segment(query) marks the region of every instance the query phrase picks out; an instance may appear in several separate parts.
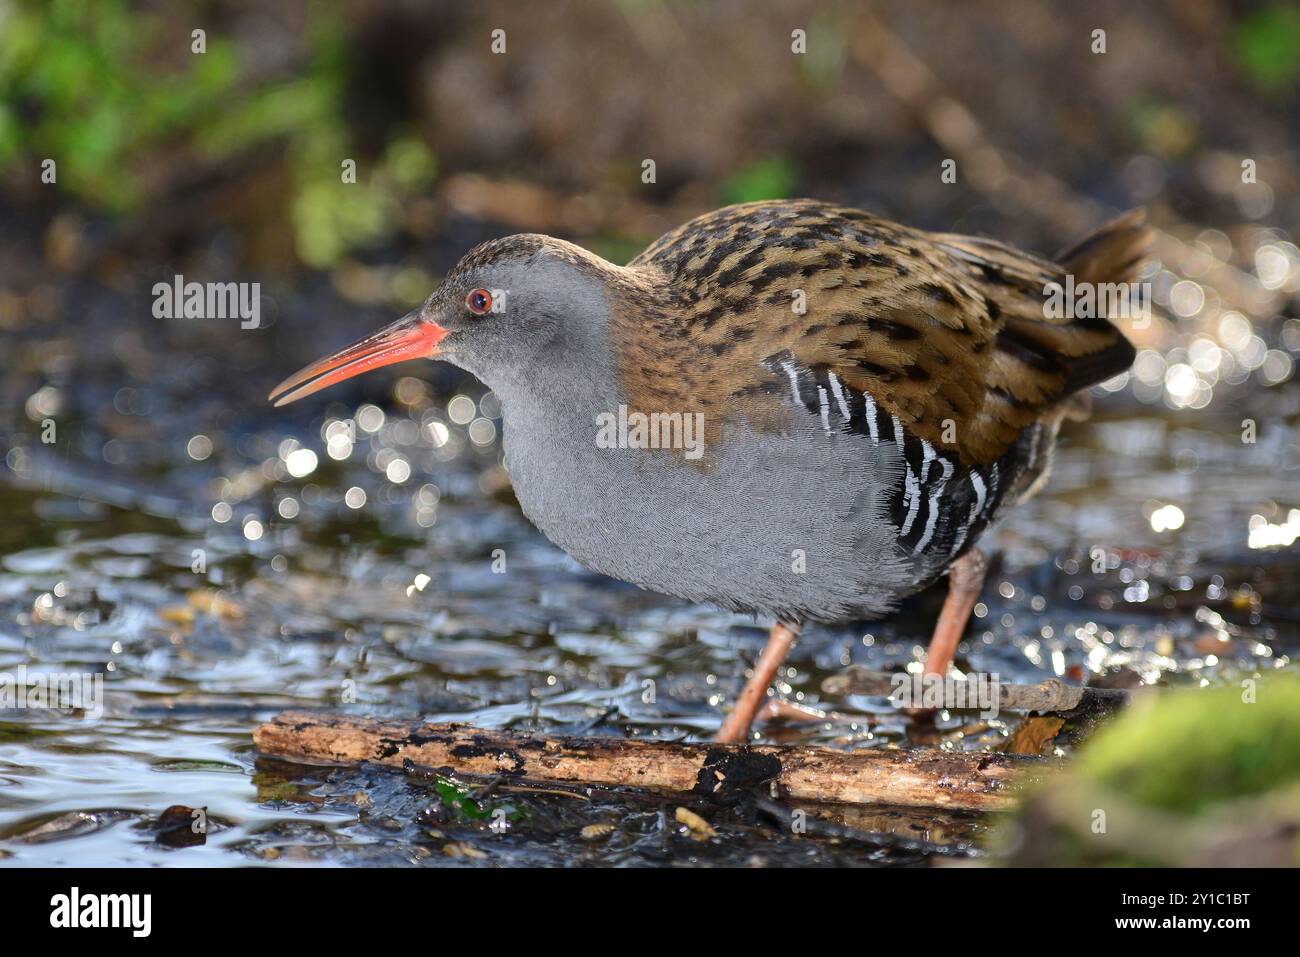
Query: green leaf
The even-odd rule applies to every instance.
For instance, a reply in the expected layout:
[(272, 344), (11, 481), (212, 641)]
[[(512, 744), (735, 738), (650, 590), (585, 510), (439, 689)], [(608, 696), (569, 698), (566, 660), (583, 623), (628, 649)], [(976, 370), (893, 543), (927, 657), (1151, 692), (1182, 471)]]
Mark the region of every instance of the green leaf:
[(491, 816), (491, 811), (481, 808), (470, 795), (469, 791), (452, 780), (437, 774), (433, 779), (434, 787), (440, 798), (445, 805), (474, 820), (485, 820)]
[(469, 790), (461, 784), (440, 775), (435, 775), (433, 779), (434, 788), (443, 804), (474, 821), (488, 821), (500, 810), (506, 810), (506, 819), (512, 822), (523, 820), (527, 816), (522, 809), (509, 805), (494, 805), (482, 806), (473, 799)]

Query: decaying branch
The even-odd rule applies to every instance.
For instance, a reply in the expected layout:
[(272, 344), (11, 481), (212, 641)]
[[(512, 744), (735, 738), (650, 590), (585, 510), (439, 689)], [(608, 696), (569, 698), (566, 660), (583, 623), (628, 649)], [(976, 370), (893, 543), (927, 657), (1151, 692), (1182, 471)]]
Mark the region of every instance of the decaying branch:
[(400, 768), (407, 761), (424, 768), (447, 768), (464, 775), (507, 776), (522, 782), (580, 784), (712, 797), (774, 780), (785, 800), (853, 804), (882, 804), (981, 811), (1007, 809), (1014, 803), (1017, 785), (1051, 767), (1039, 759), (995, 753), (878, 749), (843, 752), (825, 748), (696, 744), (630, 739), (538, 736), (459, 725), (371, 719), (344, 715), (289, 711), (254, 730), (254, 745), (264, 754), (314, 763), (375, 763)]
[[(1129, 701), (1131, 692), (1119, 689), (1105, 689), (1068, 685), (1053, 677), (1036, 684), (998, 684), (998, 710), (1016, 711), (1069, 712), (1082, 707), (1110, 710), (1121, 706)], [(872, 670), (860, 665), (852, 665), (841, 672), (824, 680), (820, 688), (825, 694), (840, 696), (858, 694), (890, 697), (896, 692), (898, 674)], [(962, 700), (975, 701), (977, 696), (971, 694), (962, 696)]]

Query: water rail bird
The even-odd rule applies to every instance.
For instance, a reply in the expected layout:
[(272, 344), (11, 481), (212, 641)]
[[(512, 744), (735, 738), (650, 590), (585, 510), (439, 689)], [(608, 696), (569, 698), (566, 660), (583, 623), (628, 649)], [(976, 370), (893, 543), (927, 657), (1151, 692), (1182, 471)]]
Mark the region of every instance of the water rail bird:
[(387, 327), (286, 378), (271, 395), (278, 406), (370, 369), (417, 357), (448, 361), (479, 377), (500, 399), (506, 466), (523, 512), (551, 540), (591, 570), (682, 599), (710, 603), (773, 621), (769, 641), (717, 736), (723, 742), (744, 741), (802, 624), (878, 619), (946, 573), (949, 589), (925, 659), (927, 673), (946, 674), (983, 582), (987, 563), (976, 542), (1003, 510), (1043, 485), (1060, 423), (1086, 404), (1086, 389), (1129, 368), (1135, 350), (1101, 309), (1049, 309), (1049, 289), (1133, 281), (1152, 237), (1139, 209), (1122, 216), (1050, 261), (987, 238), (925, 232), (853, 209), (806, 199), (733, 205), (698, 217), (661, 237), (622, 267), (569, 242), (539, 234), (512, 235), (481, 244), (465, 255), (423, 305)]

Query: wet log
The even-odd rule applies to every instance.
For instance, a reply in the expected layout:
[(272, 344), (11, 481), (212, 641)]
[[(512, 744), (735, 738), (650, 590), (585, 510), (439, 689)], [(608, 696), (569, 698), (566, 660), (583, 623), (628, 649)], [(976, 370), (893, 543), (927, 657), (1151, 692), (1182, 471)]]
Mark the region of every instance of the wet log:
[[(1036, 684), (998, 684), (998, 710), (1050, 712), (1073, 712), (1081, 709), (1088, 710), (1111, 711), (1123, 706), (1131, 699), (1132, 692), (1122, 689), (1109, 689), (1070, 685), (1052, 677)], [(859, 665), (853, 665), (823, 681), (821, 687), (823, 694), (842, 696), (855, 694), (893, 697), (898, 689), (898, 674), (871, 670)], [(975, 701), (978, 697), (973, 693), (955, 695), (958, 700)], [(907, 680), (903, 692), (912, 690), (913, 676), (903, 675)], [(955, 687), (962, 684), (961, 679), (951, 682)]]
[(1008, 809), (1015, 803), (1018, 786), (1051, 770), (1051, 763), (1037, 758), (995, 753), (930, 750), (864, 749), (851, 752), (811, 747), (696, 744), (632, 739), (534, 735), (455, 724), (431, 724), (289, 710), (253, 731), (254, 744), (262, 754), (309, 763), (348, 764), (371, 762), (401, 769), (408, 762), (425, 769), (447, 769), (466, 776), (507, 777), (526, 784), (561, 784), (633, 789), (712, 798), (772, 781), (785, 800), (889, 805), (983, 811)]

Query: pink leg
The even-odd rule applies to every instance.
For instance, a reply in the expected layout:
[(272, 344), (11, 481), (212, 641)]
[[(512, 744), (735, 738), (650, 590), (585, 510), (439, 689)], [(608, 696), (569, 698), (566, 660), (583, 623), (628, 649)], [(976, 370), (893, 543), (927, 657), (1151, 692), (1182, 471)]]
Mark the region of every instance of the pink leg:
[(719, 743), (742, 743), (748, 740), (750, 728), (782, 663), (799, 633), (799, 626), (781, 623), (772, 626), (767, 644), (754, 668), (754, 672), (737, 699), (730, 714), (726, 718), (714, 740)]
[(928, 648), (925, 673), (945, 676), (981, 591), (987, 571), (988, 559), (979, 549), (971, 549), (950, 567), (948, 592)]

